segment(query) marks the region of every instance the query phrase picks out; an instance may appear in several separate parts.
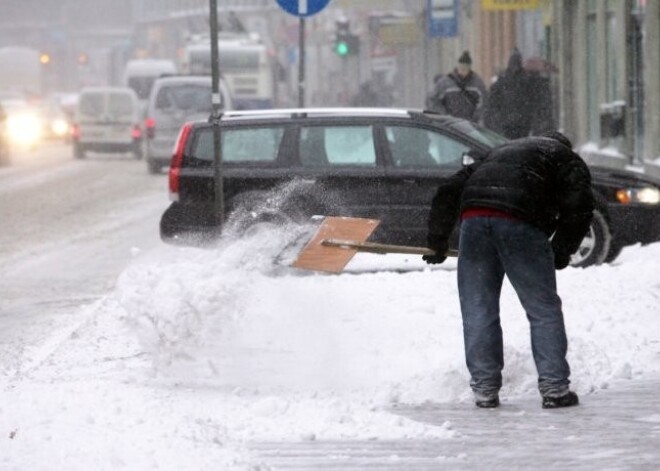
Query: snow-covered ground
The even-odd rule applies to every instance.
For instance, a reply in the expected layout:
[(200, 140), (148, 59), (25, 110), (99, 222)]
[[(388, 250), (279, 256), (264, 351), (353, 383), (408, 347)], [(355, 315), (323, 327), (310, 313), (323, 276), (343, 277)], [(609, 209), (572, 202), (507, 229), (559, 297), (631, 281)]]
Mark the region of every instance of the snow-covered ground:
[[(284, 249), (297, 229), (288, 228), (272, 232), (258, 232), (238, 241), (224, 241), (213, 250), (160, 246), (149, 250), (132, 249), (133, 260), (121, 273), (113, 290), (96, 302), (71, 307), (76, 321), (43, 333), (44, 342), (19, 352), (20, 361), (0, 366), (0, 470), (152, 470), (258, 469), (251, 454), (249, 443), (339, 440), (457, 440), (457, 433), (448, 420), (432, 425), (396, 414), (396, 405), (455, 403), (473, 409), (464, 361), (454, 259), (430, 268), (416, 256), (358, 254), (341, 276), (307, 272), (288, 267), (296, 250)], [(624, 382), (660, 378), (660, 278), (658, 274), (660, 244), (627, 248), (613, 265), (558, 271), (558, 284), (565, 308), (573, 386), (587, 404), (590, 395)], [(510, 286), (506, 284), (502, 299), (502, 319), (505, 336), (504, 406), (533, 399), (540, 410), (535, 371), (531, 358), (527, 320)], [(648, 422), (658, 422), (658, 410), (648, 410)], [(1, 317), (0, 329), (11, 328), (10, 319)]]

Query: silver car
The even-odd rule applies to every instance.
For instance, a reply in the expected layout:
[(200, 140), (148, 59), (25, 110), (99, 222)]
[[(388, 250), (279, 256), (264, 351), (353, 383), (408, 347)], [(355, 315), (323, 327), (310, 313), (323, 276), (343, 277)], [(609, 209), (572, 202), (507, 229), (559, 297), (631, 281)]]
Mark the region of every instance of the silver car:
[(131, 152), (137, 160), (142, 157), (142, 132), (137, 95), (132, 89), (125, 87), (88, 87), (81, 90), (74, 116), (74, 123), (72, 134), (74, 157), (80, 159), (85, 158), (87, 151), (112, 153)]
[[(169, 166), (173, 148), (179, 132), (184, 123), (191, 121), (208, 119), (212, 109), (211, 97), (212, 89), (211, 76), (170, 76), (160, 78), (156, 80), (150, 94), (147, 109), (147, 115), (145, 123), (146, 133), (146, 159), (149, 173), (158, 173), (165, 166)], [(223, 110), (232, 110), (232, 102), (228, 87), (222, 78), (220, 84), (221, 106)]]

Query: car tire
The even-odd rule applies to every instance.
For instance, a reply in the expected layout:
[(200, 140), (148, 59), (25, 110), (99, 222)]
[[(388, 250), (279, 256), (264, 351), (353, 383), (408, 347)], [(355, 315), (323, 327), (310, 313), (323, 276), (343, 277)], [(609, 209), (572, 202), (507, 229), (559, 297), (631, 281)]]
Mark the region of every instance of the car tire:
[(605, 262), (609, 254), (612, 241), (611, 234), (607, 220), (603, 213), (599, 210), (594, 210), (593, 217), (588, 232), (577, 251), (571, 256), (570, 265), (574, 267), (580, 267), (582, 268), (594, 265), (599, 265)]
[(611, 243), (609, 251), (606, 257), (605, 258), (604, 263), (610, 263), (614, 261), (621, 253), (624, 247), (624, 246), (620, 244), (613, 240)]
[(85, 151), (80, 144), (74, 142), (73, 146), (73, 150), (74, 158), (79, 159), (84, 159), (86, 156)]

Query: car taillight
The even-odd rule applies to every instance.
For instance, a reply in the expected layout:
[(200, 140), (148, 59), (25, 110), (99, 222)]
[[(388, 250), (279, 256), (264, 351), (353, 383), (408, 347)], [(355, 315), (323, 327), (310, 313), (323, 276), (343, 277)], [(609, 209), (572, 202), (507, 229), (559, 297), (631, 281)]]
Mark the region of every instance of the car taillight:
[(155, 127), (156, 123), (154, 118), (146, 118), (145, 123), (146, 135), (148, 139), (153, 139), (155, 136)]
[(185, 149), (187, 141), (192, 129), (192, 123), (187, 123), (182, 126), (174, 148), (169, 171), (169, 187), (170, 199), (173, 201), (178, 201), (179, 197), (179, 191), (180, 187), (179, 183), (180, 173), (183, 162)]
[(139, 125), (137, 124), (135, 124), (132, 129), (131, 132), (131, 137), (134, 139), (140, 139), (142, 136), (142, 131)]
[(73, 124), (71, 128), (71, 135), (72, 139), (77, 140), (79, 139), (81, 134), (80, 130), (80, 126), (76, 123), (77, 124)]

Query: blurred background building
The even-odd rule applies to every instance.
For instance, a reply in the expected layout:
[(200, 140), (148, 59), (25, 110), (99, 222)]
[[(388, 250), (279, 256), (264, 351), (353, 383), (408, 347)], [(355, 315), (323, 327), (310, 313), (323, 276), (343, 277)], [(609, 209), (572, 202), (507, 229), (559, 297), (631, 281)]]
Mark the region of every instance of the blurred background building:
[[(582, 149), (585, 156), (614, 166), (647, 165), (652, 172), (660, 163), (660, 2), (648, 0), (332, 0), (323, 11), (306, 19), (306, 106), (350, 105), (366, 84), (372, 85), (383, 105), (422, 108), (436, 75), (450, 73), (463, 50), (471, 51), (474, 69), (488, 86), (505, 67), (514, 48), (518, 48), (528, 64), (550, 80), (554, 100), (552, 112), (560, 129), (564, 130)], [(27, 46), (39, 51), (42, 59), (42, 92), (74, 91), (87, 84), (120, 84), (126, 61), (136, 58), (170, 59), (182, 64), (188, 43), (203, 41), (209, 30), (209, 0), (90, 0), (3, 0), (3, 14), (0, 18), (0, 46)], [(284, 12), (274, 0), (219, 0), (220, 31), (257, 34), (267, 47), (272, 73), (275, 106), (296, 106), (298, 97), (299, 19)], [(351, 39), (338, 46), (341, 37)]]

